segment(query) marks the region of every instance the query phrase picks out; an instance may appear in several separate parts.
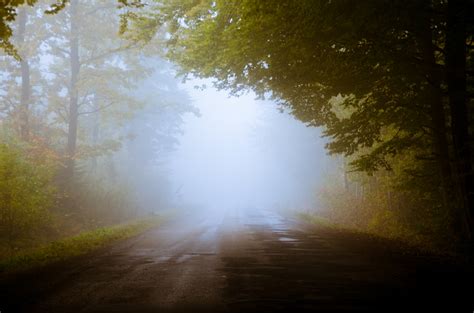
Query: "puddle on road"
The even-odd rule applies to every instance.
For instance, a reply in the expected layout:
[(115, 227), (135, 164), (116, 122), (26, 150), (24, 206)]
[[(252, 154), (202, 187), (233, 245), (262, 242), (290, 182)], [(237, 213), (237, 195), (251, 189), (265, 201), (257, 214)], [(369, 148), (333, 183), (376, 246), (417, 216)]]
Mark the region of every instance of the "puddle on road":
[(281, 237), (277, 240), (284, 242), (290, 242), (294, 243), (299, 241), (300, 240), (288, 237)]
[(192, 258), (198, 256), (196, 255), (187, 254), (180, 256), (176, 261), (176, 263), (181, 263), (186, 261)]
[(200, 256), (214, 256), (217, 254), (214, 252), (193, 252), (191, 253), (183, 254), (183, 255), (179, 257), (176, 261), (176, 263), (181, 263), (186, 261), (192, 258)]
[(159, 257), (155, 260), (159, 263), (161, 263), (169, 261), (172, 258), (168, 256), (162, 256), (160, 257)]
[(284, 229), (286, 230), (279, 230), (275, 231), (275, 229), (273, 232), (278, 235), (282, 235), (283, 236), (288, 235), (288, 229)]
[(212, 256), (218, 254), (215, 252), (192, 252), (194, 253), (189, 253), (189, 255), (202, 256)]

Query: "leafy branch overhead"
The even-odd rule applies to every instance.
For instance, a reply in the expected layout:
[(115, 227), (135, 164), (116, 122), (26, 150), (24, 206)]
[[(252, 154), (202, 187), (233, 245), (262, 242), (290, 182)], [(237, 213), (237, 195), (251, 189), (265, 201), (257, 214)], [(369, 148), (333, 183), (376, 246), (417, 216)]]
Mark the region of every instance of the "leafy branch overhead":
[[(39, 0), (17, 0), (13, 1), (2, 1), (0, 9), (0, 49), (2, 49), (8, 54), (18, 60), (22, 60), (14, 44), (12, 44), (11, 40), (13, 33), (11, 26), (11, 24), (17, 17), (19, 8), (23, 6), (35, 6)], [(57, 0), (57, 2), (51, 4), (49, 8), (44, 11), (45, 14), (56, 14), (64, 9), (71, 0)], [(142, 8), (146, 5), (140, 0), (118, 0), (117, 8), (122, 9), (127, 7), (132, 8)], [(120, 29), (120, 33), (126, 33), (129, 19), (137, 18), (136, 14), (129, 12), (122, 13), (122, 21)]]
[(472, 162), (472, 101), (474, 58), (474, 14), (474, 2), (470, 0), (428, 1), (390, 0), (346, 1), (305, 0), (297, 1), (250, 0), (230, 1), (193, 1), (165, 0), (162, 8), (170, 33), (168, 56), (181, 66), (182, 74), (214, 79), (215, 86), (229, 90), (236, 95), (251, 89), (261, 96), (269, 96), (285, 107), (298, 119), (310, 126), (322, 127), (329, 142), (327, 146), (331, 153), (342, 154), (351, 160), (352, 170), (374, 173), (379, 170), (391, 170), (398, 160), (405, 160), (409, 155), (414, 162), (404, 162), (403, 172), (415, 177), (431, 177), (431, 185), (441, 191), (443, 200), (463, 207), (452, 211), (461, 222), (465, 235), (474, 233), (474, 197), (474, 172)]

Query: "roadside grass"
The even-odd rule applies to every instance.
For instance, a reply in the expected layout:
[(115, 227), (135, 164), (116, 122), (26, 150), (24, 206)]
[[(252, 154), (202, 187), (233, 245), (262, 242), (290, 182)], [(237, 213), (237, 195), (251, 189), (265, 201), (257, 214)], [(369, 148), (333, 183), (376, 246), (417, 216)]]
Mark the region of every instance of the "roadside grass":
[(343, 228), (332, 222), (328, 219), (317, 215), (304, 212), (298, 212), (296, 213), (295, 213), (297, 218), (305, 222), (316, 226), (320, 226), (324, 228), (335, 230)]
[(361, 239), (365, 239), (383, 246), (390, 247), (404, 254), (429, 255), (445, 258), (458, 258), (459, 256), (455, 252), (448, 248), (441, 248), (428, 241), (415, 236), (407, 240), (408, 237), (382, 235), (368, 230), (345, 226), (333, 222), (327, 218), (319, 216), (318, 215), (304, 212), (295, 213), (296, 218), (303, 222), (311, 225), (317, 228), (354, 237), (355, 236)]
[(102, 227), (91, 231), (87, 231), (74, 236), (55, 241), (31, 250), (26, 251), (8, 258), (0, 260), (0, 274), (22, 271), (37, 267), (45, 266), (45, 265), (88, 253), (105, 246), (115, 241), (132, 237), (160, 224), (164, 221), (164, 217), (159, 216), (141, 219), (126, 223), (107, 227)]

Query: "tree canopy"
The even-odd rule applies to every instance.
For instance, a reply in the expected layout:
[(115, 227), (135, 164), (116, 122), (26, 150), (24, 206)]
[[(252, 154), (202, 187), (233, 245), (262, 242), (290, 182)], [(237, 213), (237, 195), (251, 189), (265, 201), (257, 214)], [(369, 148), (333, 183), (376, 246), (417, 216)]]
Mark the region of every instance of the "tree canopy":
[[(474, 235), (474, 180), (472, 142), (474, 47), (474, 0), (468, 0), (372, 0), (360, 1), (340, 0), (262, 1), (240, 0), (195, 0), (115, 1), (107, 4), (107, 10), (94, 9), (96, 4), (89, 1), (61, 0), (50, 6), (40, 8), (42, 12), (58, 14), (44, 31), (49, 39), (28, 42), (26, 5), (39, 8), (37, 1), (10, 1), (2, 7), (0, 28), (1, 48), (21, 62), (6, 68), (7, 76), (4, 97), (15, 101), (6, 104), (23, 138), (27, 138), (29, 105), (42, 93), (42, 88), (49, 88), (48, 113), (55, 118), (59, 129), (67, 133), (65, 154), (69, 159), (67, 166), (72, 177), (75, 157), (81, 156), (85, 135), (78, 125), (78, 121), (98, 125), (95, 113), (104, 109), (119, 121), (142, 104), (126, 91), (148, 68), (136, 55), (164, 54), (179, 67), (180, 75), (214, 79), (214, 85), (237, 96), (252, 89), (260, 98), (270, 97), (308, 126), (322, 128), (330, 153), (343, 155), (346, 172), (358, 172), (377, 177), (397, 176), (397, 186), (411, 192), (410, 196), (421, 210), (427, 206), (448, 211), (453, 221), (451, 226), (468, 239)], [(58, 57), (49, 65), (55, 74), (42, 81), (37, 56), (45, 53), (45, 47), (54, 51)], [(11, 25), (18, 22), (18, 32), (12, 37)], [(32, 14), (32, 23), (39, 25), (38, 14)], [(120, 34), (119, 38), (107, 37), (114, 31)], [(160, 41), (152, 41), (156, 34), (160, 35)], [(148, 119), (142, 111), (141, 121)], [(85, 150), (93, 154), (90, 144)], [(110, 14), (118, 7), (118, 15)], [(79, 27), (79, 20), (88, 21)]]
[[(19, 8), (26, 6), (36, 6), (41, 1), (35, 0), (14, 0), (12, 1), (2, 1), (0, 8), (0, 48), (17, 59), (21, 59), (14, 44), (12, 44), (11, 39), (13, 32), (11, 24), (18, 16)], [(58, 0), (52, 3), (48, 8), (44, 10), (44, 14), (56, 14), (65, 8), (70, 1), (71, 0)], [(124, 7), (135, 8), (139, 8), (144, 6), (141, 0), (117, 0), (117, 9), (123, 9)], [(124, 33), (127, 23), (127, 18), (136, 16), (132, 13), (126, 11), (122, 16), (122, 26), (120, 31)]]
[[(330, 152), (352, 156), (352, 169), (373, 173), (380, 169), (391, 170), (395, 158), (411, 154), (417, 162), (407, 162), (405, 170), (413, 175), (430, 180), (436, 187), (432, 194), (444, 194), (449, 199), (455, 189), (459, 199), (446, 200), (465, 210), (454, 209), (460, 220), (469, 221), (474, 204), (469, 198), (474, 194), (469, 141), (468, 104), (473, 100), (468, 95), (472, 87), (472, 62), (473, 18), (465, 13), (473, 10), (473, 1), (309, 1), (249, 1), (182, 1), (170, 0), (164, 2), (162, 11), (170, 27), (169, 57), (181, 65), (183, 74), (215, 78), (216, 86), (231, 90), (235, 95), (252, 88), (259, 96), (270, 96), (288, 108), (300, 120), (311, 126), (321, 126), (329, 139), (328, 148)], [(462, 91), (462, 77), (469, 82)]]

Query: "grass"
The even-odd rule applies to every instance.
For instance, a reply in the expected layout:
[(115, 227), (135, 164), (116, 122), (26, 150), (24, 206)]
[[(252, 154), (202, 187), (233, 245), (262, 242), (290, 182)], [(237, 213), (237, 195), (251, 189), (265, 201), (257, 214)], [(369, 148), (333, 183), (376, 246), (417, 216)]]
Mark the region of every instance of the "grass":
[(326, 218), (314, 214), (302, 212), (295, 213), (297, 218), (306, 223), (313, 225), (318, 228), (336, 232), (367, 239), (373, 242), (376, 242), (388, 244), (393, 247), (397, 247), (400, 252), (412, 254), (426, 254), (449, 258), (453, 258), (457, 255), (450, 250), (438, 248), (429, 242), (423, 241), (417, 238), (413, 238), (409, 241), (406, 237), (388, 236), (383, 234), (379, 234), (368, 230), (337, 224)]
[(134, 236), (160, 224), (164, 219), (161, 217), (150, 218), (142, 219), (127, 223), (108, 227), (104, 227), (82, 233), (78, 235), (55, 241), (32, 250), (24, 252), (6, 259), (0, 260), (0, 273), (7, 273), (21, 271), (46, 265), (91, 252), (118, 240), (129, 238)]
[(316, 226), (320, 226), (324, 228), (335, 230), (342, 230), (346, 229), (332, 222), (328, 219), (314, 214), (302, 212), (299, 212), (295, 214), (297, 218), (307, 223), (312, 224)]

